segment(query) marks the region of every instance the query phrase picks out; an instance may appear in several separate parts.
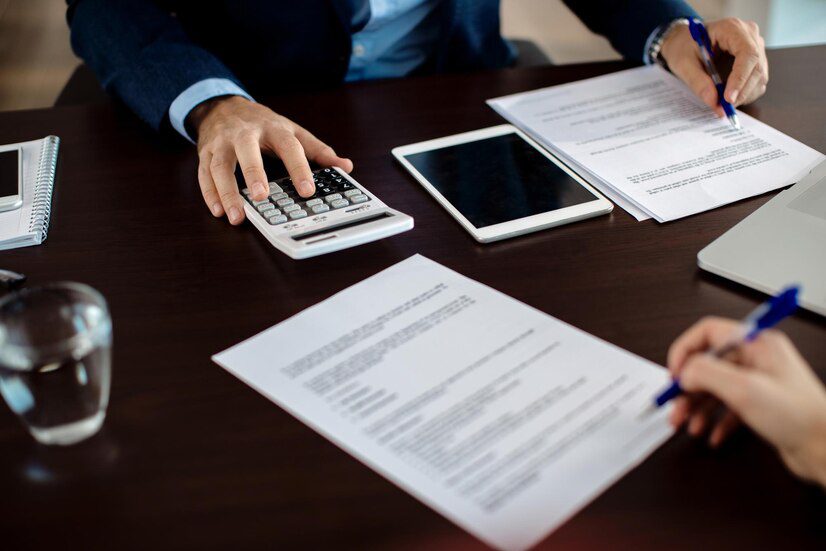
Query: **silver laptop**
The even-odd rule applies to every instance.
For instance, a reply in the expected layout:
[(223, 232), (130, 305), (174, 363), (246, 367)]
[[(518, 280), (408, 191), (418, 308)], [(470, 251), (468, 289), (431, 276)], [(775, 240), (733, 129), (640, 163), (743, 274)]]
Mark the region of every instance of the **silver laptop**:
[(789, 284), (799, 284), (801, 288), (800, 303), (802, 307), (826, 317), (826, 160), (797, 184), (781, 193), (698, 253), (699, 268), (773, 295)]

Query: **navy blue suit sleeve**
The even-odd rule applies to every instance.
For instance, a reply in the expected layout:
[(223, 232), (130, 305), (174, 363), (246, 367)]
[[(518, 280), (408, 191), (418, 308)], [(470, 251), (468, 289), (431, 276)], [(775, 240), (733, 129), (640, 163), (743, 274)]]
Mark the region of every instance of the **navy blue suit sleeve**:
[(564, 0), (565, 4), (593, 31), (608, 38), (614, 48), (627, 59), (638, 61), (643, 59), (645, 44), (648, 37), (658, 27), (680, 17), (696, 17), (696, 13), (687, 3), (680, 0)]
[(94, 72), (105, 89), (122, 100), (142, 119), (158, 130), (167, 118), (168, 110), (174, 99), (191, 85), (208, 78), (227, 78), (240, 85), (237, 79), (219, 59), (190, 40), (172, 14), (163, 10), (152, 0), (68, 0), (67, 18), (71, 29), (71, 41), (73, 49)]

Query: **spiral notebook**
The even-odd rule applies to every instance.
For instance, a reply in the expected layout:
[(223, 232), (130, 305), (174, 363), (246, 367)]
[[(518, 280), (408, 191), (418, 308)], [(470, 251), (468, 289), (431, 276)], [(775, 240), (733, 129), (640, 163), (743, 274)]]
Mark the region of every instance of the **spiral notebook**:
[(0, 213), (0, 250), (22, 247), (41, 244), (47, 236), (50, 219), (52, 198), (60, 139), (56, 136), (49, 136), (42, 139), (5, 146), (1, 148), (20, 147), (22, 157), (23, 205), (16, 210)]

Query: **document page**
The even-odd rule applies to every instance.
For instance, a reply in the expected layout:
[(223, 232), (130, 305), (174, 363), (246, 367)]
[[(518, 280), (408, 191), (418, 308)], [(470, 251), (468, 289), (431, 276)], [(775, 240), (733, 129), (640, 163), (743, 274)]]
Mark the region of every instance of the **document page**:
[(670, 381), (664, 369), (596, 338), (417, 254), (351, 287), (232, 348), (214, 356), (215, 362), (409, 493), (496, 549), (519, 550), (531, 547), (643, 459), (672, 434), (665, 411), (642, 415), (656, 394)]
[(643, 211), (663, 223), (796, 183), (824, 158), (822, 154), (742, 112), (737, 113), (743, 129), (735, 130), (726, 119), (720, 119), (677, 78), (658, 66), (646, 66), (585, 80), (491, 100), (488, 104), (515, 125), (532, 136), (575, 168), (613, 199), (620, 195), (619, 204), (633, 214)]

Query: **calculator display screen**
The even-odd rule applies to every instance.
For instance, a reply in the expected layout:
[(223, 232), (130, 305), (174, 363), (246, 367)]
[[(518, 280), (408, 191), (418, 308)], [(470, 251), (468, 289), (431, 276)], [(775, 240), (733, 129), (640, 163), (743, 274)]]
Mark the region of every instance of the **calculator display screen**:
[(18, 149), (0, 152), (0, 197), (4, 197), (18, 195), (19, 191), (18, 187), (19, 169), (19, 164), (18, 160), (19, 150)]
[(599, 199), (517, 134), (511, 133), (429, 151), (405, 155), (406, 159), (458, 210), (477, 228), (489, 226), (592, 201)]

